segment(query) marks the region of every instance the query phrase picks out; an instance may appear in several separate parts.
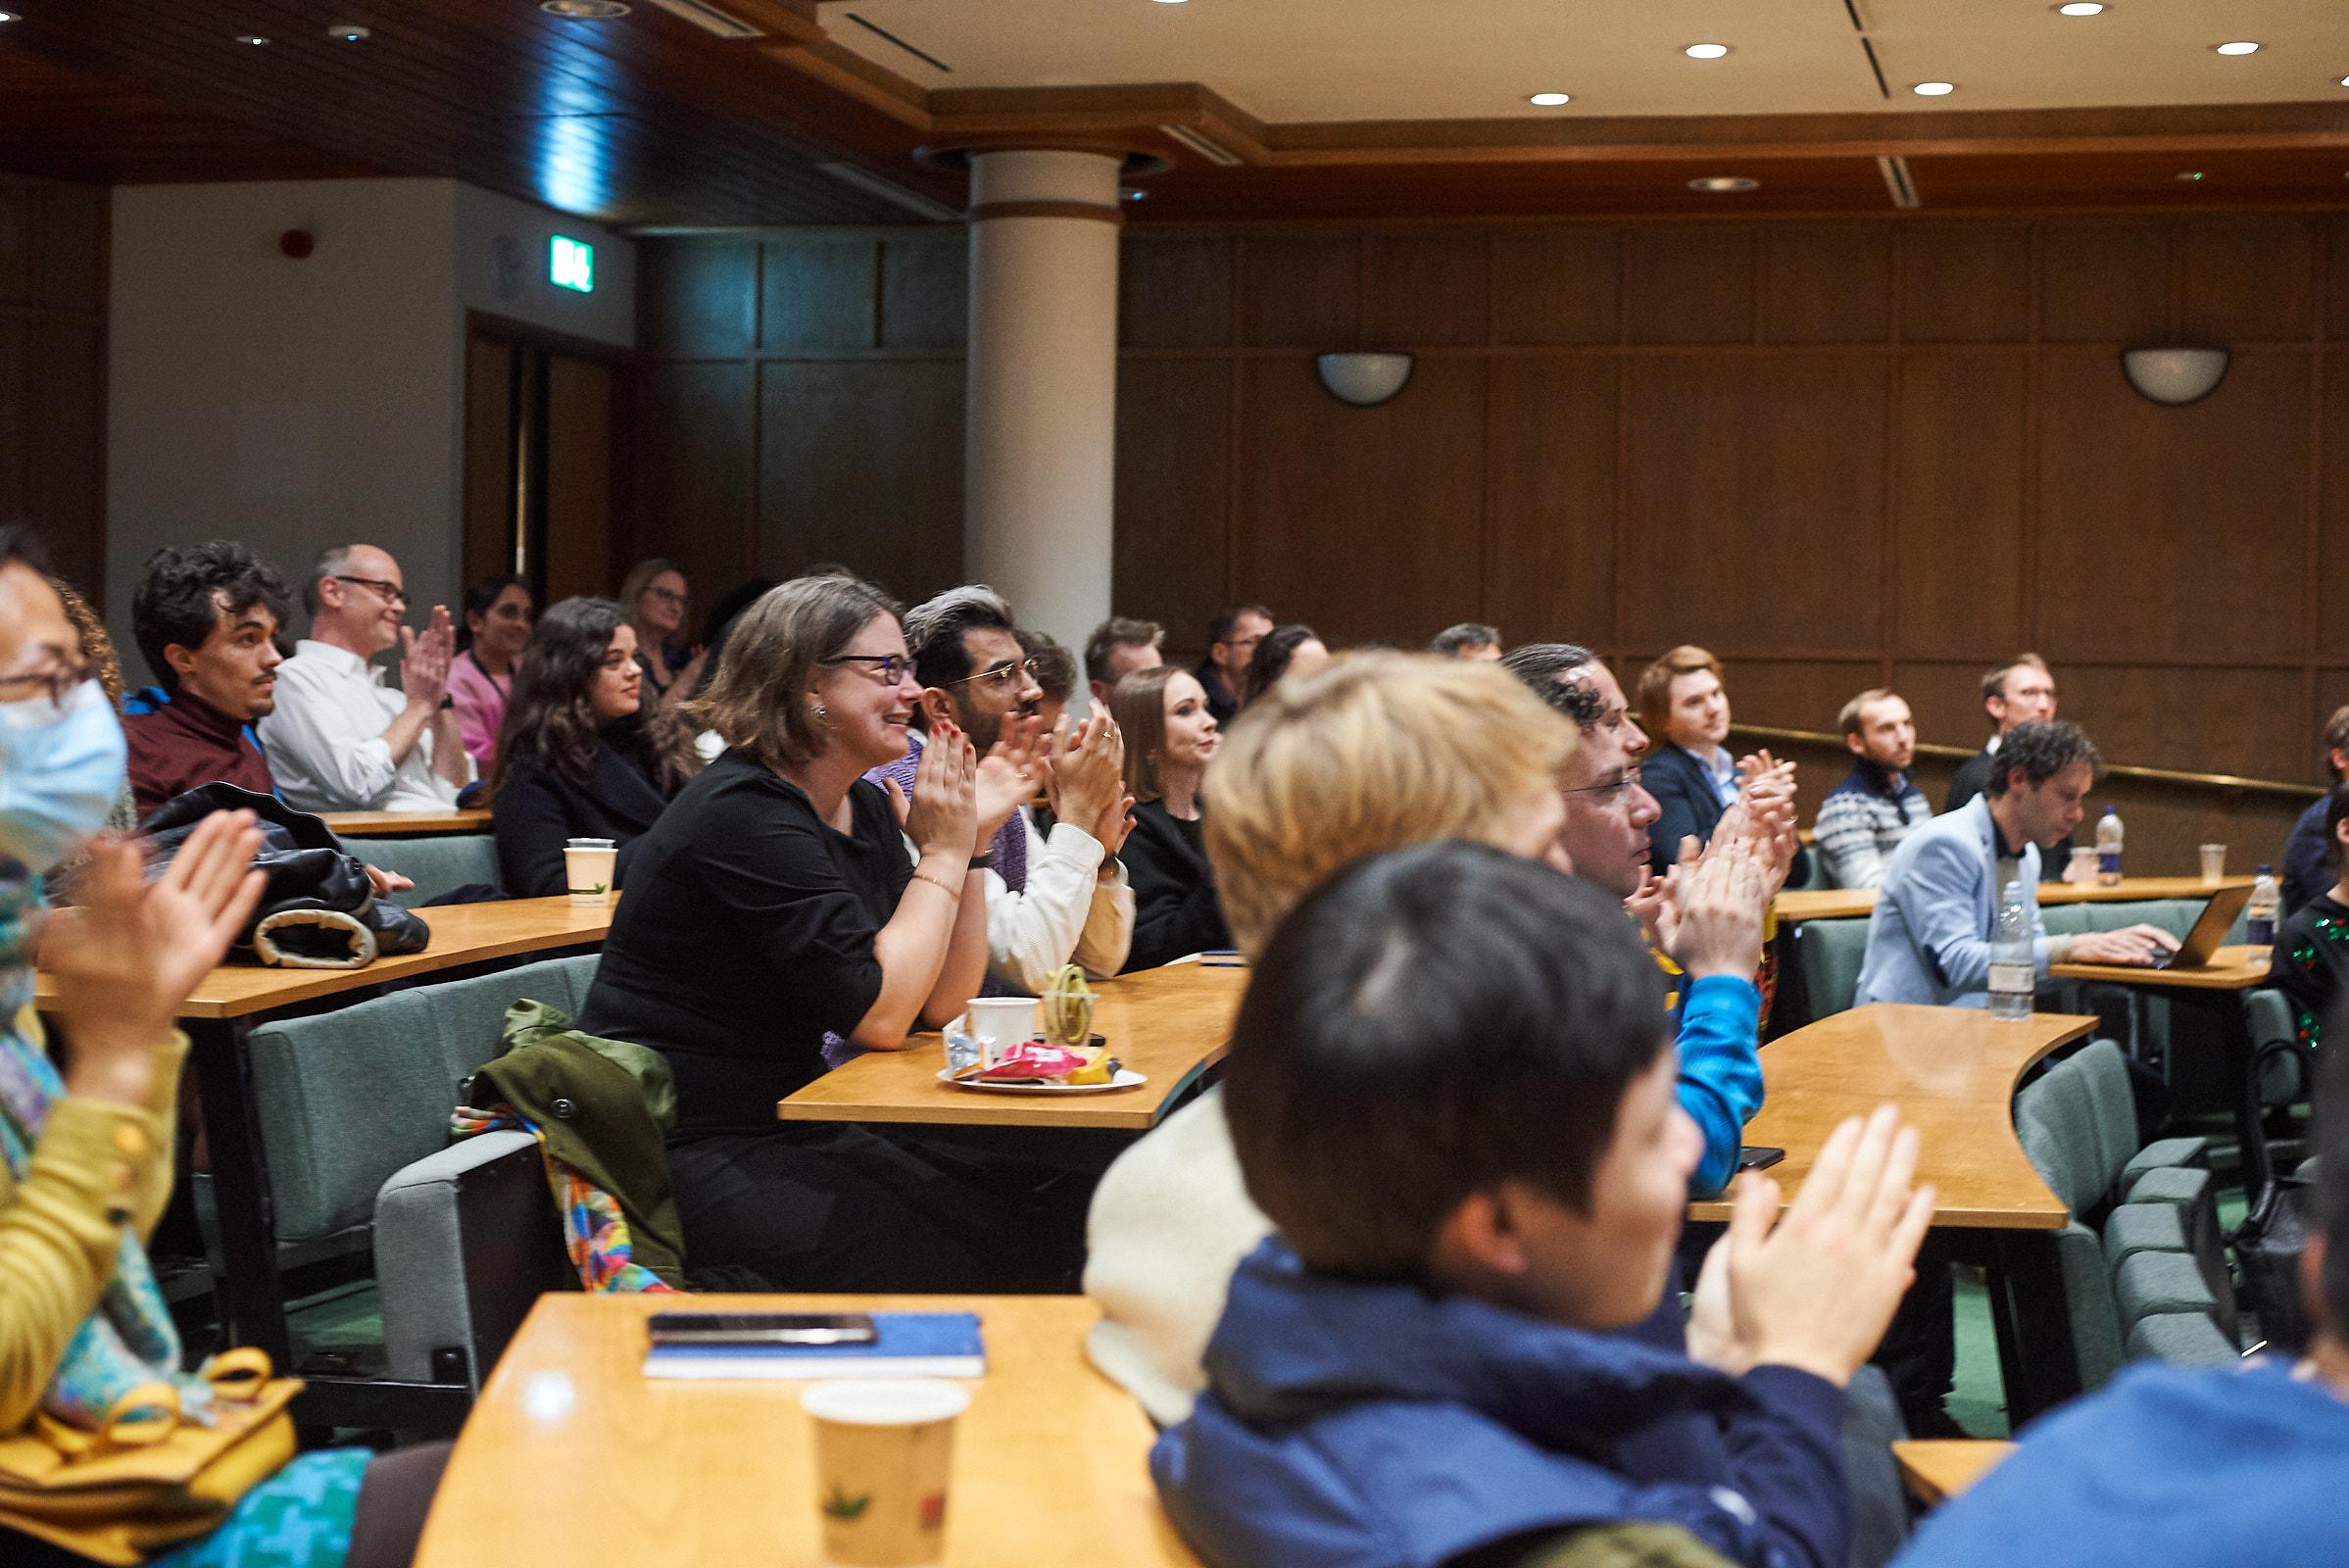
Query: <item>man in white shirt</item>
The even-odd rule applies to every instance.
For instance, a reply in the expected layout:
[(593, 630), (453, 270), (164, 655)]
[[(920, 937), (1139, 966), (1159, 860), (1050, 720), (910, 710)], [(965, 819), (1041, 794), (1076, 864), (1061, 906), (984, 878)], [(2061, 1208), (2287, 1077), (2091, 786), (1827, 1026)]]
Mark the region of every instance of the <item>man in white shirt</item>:
[[(306, 810), (441, 811), (453, 808), (460, 789), (473, 778), (473, 762), (465, 751), (454, 710), (443, 707), (455, 642), (447, 608), (435, 605), (427, 630), (419, 634), (403, 625), (407, 601), (400, 565), (388, 553), (367, 544), (331, 548), (320, 557), (304, 588), (312, 634), (297, 643), (295, 656), (277, 668), (276, 709), (261, 723), (260, 736), (280, 794), (289, 804)], [(400, 690), (389, 689), (371, 659), (395, 645), (402, 648)]]

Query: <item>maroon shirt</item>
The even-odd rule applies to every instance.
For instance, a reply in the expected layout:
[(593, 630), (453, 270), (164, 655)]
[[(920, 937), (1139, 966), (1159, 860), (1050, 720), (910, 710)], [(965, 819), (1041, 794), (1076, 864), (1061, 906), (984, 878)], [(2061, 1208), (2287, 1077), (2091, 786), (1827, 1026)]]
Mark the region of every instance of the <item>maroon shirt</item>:
[(215, 782), (226, 782), (263, 794), (275, 794), (269, 767), (248, 728), (184, 689), (151, 711), (126, 715), (122, 723), (128, 746), (128, 771), (138, 816), (143, 820), (167, 801), (187, 790)]

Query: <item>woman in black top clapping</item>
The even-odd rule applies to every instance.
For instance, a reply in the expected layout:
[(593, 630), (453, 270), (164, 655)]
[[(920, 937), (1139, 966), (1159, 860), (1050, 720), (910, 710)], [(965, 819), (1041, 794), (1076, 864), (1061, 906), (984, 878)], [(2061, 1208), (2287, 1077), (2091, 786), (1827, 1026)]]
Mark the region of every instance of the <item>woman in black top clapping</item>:
[(1136, 801), (1133, 829), (1119, 856), (1128, 871), (1136, 899), (1135, 930), (1125, 972), (1160, 965), (1196, 952), (1229, 948), (1232, 942), (1216, 901), (1212, 871), (1201, 845), (1200, 781), (1221, 738), (1201, 684), (1187, 670), (1163, 666), (1127, 674), (1110, 695), (1111, 715), (1126, 738), (1126, 788)]
[(618, 848), (613, 885), (623, 886), (640, 839), (660, 818), (665, 806), (702, 767), (689, 730), (671, 710), (646, 702), (634, 634), (621, 606), (611, 600), (573, 597), (552, 607), (540, 620), (516, 666), (490, 778), (493, 824), (505, 890), (514, 897), (555, 896), (567, 890), (564, 843), (574, 837), (612, 838)]
[(798, 578), (767, 593), (737, 621), (709, 693), (688, 710), (730, 748), (690, 783), (640, 845), (580, 1021), (586, 1032), (653, 1046), (670, 1062), (678, 1099), (668, 1152), (689, 1266), (733, 1265), (754, 1270), (777, 1290), (913, 1291), (1067, 1288), (1059, 1258), (1049, 1278), (1026, 1252), (1034, 1233), (1006, 1183), (973, 1179), (976, 1157), (933, 1146), (913, 1131), (777, 1120), (776, 1103), (822, 1073), (828, 1036), (873, 1051), (905, 1048), (908, 1031), (950, 1021), (980, 987), (987, 960), (984, 895), (973, 857), (983, 809), (993, 809), (970, 742), (952, 726), (934, 725), (902, 824), (891, 796), (861, 775), (903, 755), (918, 697), (895, 605), (872, 586), (847, 577)]

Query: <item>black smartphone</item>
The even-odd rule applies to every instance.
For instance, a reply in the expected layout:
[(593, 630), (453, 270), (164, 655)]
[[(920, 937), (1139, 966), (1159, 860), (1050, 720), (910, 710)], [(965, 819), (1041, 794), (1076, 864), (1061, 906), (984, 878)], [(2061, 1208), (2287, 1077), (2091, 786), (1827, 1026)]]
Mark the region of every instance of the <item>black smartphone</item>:
[(873, 1344), (877, 1335), (870, 1314), (765, 1312), (675, 1311), (655, 1314), (647, 1325), (652, 1345), (764, 1345), (846, 1346)]
[(1784, 1160), (1786, 1152), (1783, 1148), (1760, 1146), (1742, 1146), (1739, 1152), (1737, 1165), (1738, 1170), (1763, 1170)]

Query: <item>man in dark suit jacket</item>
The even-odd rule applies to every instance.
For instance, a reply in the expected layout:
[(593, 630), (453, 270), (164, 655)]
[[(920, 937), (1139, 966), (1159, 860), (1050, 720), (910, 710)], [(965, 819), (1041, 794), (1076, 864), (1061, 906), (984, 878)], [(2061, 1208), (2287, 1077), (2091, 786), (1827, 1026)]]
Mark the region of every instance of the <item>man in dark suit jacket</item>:
[[(1640, 717), (1654, 745), (1641, 763), (1642, 784), (1659, 805), (1660, 813), (1649, 829), (1651, 868), (1660, 875), (1677, 863), (1683, 839), (1692, 837), (1707, 845), (1727, 809), (1737, 799), (1744, 780), (1726, 745), (1731, 713), (1718, 661), (1702, 648), (1685, 644), (1666, 653), (1640, 673), (1636, 696)], [(1786, 878), (1788, 886), (1804, 886), (1811, 876), (1810, 851), (1799, 851)], [(1791, 763), (1783, 764), (1790, 779)]]

